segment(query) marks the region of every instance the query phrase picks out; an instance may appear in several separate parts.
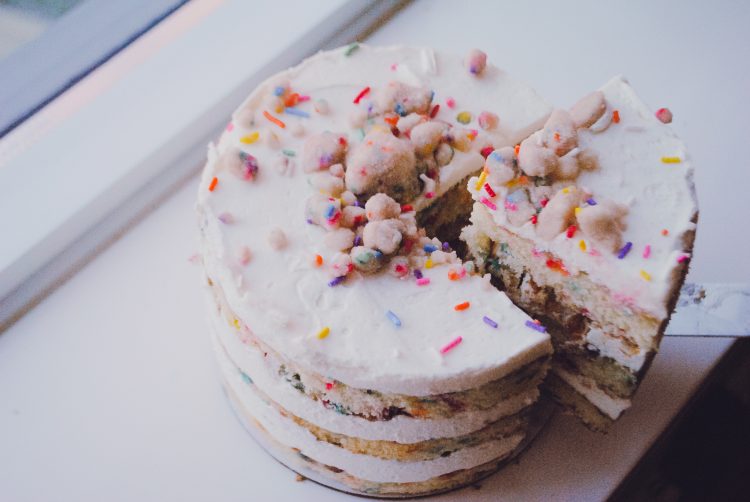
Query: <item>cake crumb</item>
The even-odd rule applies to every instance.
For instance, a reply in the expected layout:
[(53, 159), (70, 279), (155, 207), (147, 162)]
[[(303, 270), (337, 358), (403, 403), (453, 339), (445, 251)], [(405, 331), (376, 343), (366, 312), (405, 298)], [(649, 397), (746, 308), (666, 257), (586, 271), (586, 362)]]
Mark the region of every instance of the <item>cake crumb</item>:
[(298, 482), (303, 482), (307, 480), (308, 479), (304, 476), (298, 473), (296, 473), (295, 477), (295, 481)]

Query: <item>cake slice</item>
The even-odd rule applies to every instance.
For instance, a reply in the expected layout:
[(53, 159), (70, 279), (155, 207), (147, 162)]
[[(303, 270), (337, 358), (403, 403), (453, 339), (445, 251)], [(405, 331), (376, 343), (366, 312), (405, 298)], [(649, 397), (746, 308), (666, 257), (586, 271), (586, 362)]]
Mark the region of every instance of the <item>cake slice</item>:
[(477, 264), (493, 275), (493, 281), (519, 306), (543, 324), (552, 337), (555, 350), (551, 371), (545, 384), (546, 390), (594, 429), (604, 430), (626, 410), (658, 347), (688, 268), (698, 213), (692, 177), (693, 171), (684, 146), (671, 129), (652, 113), (623, 78), (615, 78), (568, 110), (554, 110), (544, 127), (513, 148), (498, 149), (488, 157), (483, 173), (467, 183), (474, 200), (471, 224), (461, 234)]

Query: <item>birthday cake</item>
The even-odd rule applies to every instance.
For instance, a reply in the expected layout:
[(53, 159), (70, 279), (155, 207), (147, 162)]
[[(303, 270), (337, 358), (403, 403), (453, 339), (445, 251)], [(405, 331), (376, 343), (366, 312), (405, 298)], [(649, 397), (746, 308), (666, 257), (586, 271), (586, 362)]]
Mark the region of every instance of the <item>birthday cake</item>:
[[(667, 262), (680, 242), (681, 257), (689, 254), (686, 237), (692, 229), (676, 211), (669, 236), (650, 244), (649, 275), (651, 289), (628, 290), (629, 281), (600, 283), (620, 242), (608, 242), (609, 222), (584, 223), (585, 212), (600, 206), (628, 242), (644, 237), (637, 222), (631, 237), (630, 219), (641, 213), (619, 195), (635, 188), (664, 198), (662, 178), (629, 186), (630, 171), (608, 183), (596, 181), (601, 174), (623, 168), (619, 154), (638, 162), (656, 151), (682, 172), (668, 179), (685, 183), (684, 150), (668, 131), (653, 135), (654, 125), (624, 83), (611, 84), (570, 111), (573, 127), (527, 86), (486, 62), (485, 54), (475, 50), (463, 59), (431, 50), (399, 47), (373, 48), (356, 44), (315, 56), (259, 85), (237, 110), (218, 142), (210, 147), (197, 204), (215, 350), (229, 399), (255, 439), (280, 461), (307, 477), (353, 493), (392, 497), (437, 493), (471, 483), (494, 471), (526, 446), (549, 414), (547, 394), (573, 409), (590, 425), (599, 426), (587, 405), (600, 403), (588, 387), (615, 388), (629, 399), (655, 349), (672, 305), (669, 297), (687, 263), (682, 259), (670, 277)], [(590, 269), (556, 248), (569, 246), (575, 236), (599, 253)], [(555, 174), (524, 171), (526, 157), (552, 165), (547, 149), (556, 157)], [(540, 205), (543, 191), (552, 210), (564, 206), (564, 227)], [(550, 291), (559, 285), (583, 293), (571, 300)], [(558, 188), (576, 197), (574, 207), (556, 201)], [(637, 334), (630, 334), (625, 308), (649, 318), (631, 317)], [(584, 319), (568, 320), (593, 298)], [(540, 187), (524, 201), (515, 192)], [(597, 117), (619, 111), (618, 123)], [(551, 226), (542, 243), (535, 234)], [(628, 167), (642, 177), (646, 166)], [(580, 235), (566, 236), (577, 223)], [(627, 372), (629, 385), (617, 388)], [(629, 359), (616, 351), (628, 348)]]

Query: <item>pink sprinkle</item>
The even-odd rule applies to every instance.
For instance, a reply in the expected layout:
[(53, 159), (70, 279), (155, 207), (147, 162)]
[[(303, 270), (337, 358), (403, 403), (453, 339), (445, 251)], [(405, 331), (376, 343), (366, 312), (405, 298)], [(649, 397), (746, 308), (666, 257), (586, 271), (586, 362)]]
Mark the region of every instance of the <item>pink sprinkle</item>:
[(497, 206), (495, 204), (485, 197), (482, 197), (480, 201), (482, 203), (492, 210), (497, 210)]
[(393, 63), (390, 67), (391, 71), (396, 71), (396, 70), (398, 66), (398, 64), (397, 63)]
[(643, 251), (643, 255), (642, 255), (644, 259), (648, 259), (650, 257), (651, 251), (651, 247), (650, 245), (646, 245)]
[(430, 284), (430, 279), (426, 277), (423, 277), (419, 279), (418, 278), (416, 282), (418, 286), (424, 286)]
[(446, 100), (446, 104), (449, 108), (453, 109), (455, 106), (455, 101), (452, 97), (448, 97)]
[(303, 95), (298, 97), (298, 102), (303, 102), (308, 101), (311, 99), (309, 95)]
[(544, 255), (544, 253), (540, 251), (536, 248), (532, 248), (532, 255), (535, 257), (539, 257)]
[(229, 122), (226, 127), (226, 131), (229, 132), (231, 132), (234, 128), (234, 126), (232, 122)]
[(682, 263), (689, 259), (689, 255), (685, 254), (679, 256), (677, 260), (678, 263)]
[(588, 253), (592, 256), (599, 256), (601, 255), (597, 249), (593, 248)]
[(435, 194), (434, 192), (429, 192), (425, 194), (425, 197), (428, 199), (434, 198)]
[(656, 111), (655, 115), (657, 119), (663, 123), (667, 124), (672, 122), (673, 116), (671, 111), (667, 108), (661, 108)]
[(326, 382), (325, 385), (326, 390), (331, 390), (333, 388), (333, 384), (329, 382)]
[(239, 261), (242, 266), (246, 266), (250, 261), (251, 255), (251, 253), (248, 247), (244, 246), (240, 249)]
[(440, 349), (441, 354), (445, 354), (454, 348), (459, 344), (462, 342), (462, 338), (463, 337), (459, 336), (453, 340)]
[(506, 200), (504, 204), (505, 209), (512, 211), (516, 211), (517, 209), (517, 207), (515, 203), (510, 202)]

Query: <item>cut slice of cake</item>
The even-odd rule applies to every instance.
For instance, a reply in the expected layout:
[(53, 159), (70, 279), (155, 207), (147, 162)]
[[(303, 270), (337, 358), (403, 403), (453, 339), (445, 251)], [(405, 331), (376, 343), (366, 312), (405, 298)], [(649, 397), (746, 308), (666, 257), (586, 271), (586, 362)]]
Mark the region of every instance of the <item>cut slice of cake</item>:
[(464, 263), (432, 233), (455, 230), (472, 208), (465, 181), (483, 168), (484, 156), (495, 148), (512, 145), (542, 126), (550, 109), (533, 91), (474, 54), (467, 61), (425, 49), (352, 47), (319, 54), (261, 84), (240, 107), (216, 146), (211, 146), (198, 197), (203, 262), (210, 287), (211, 324), (227, 393), (254, 434), (277, 458), (304, 475), (346, 491), (383, 496), (423, 495), (468, 484), (493, 471), (526, 444), (546, 411), (536, 403), (552, 350), (549, 335), (484, 278), (473, 273), (473, 263)]
[(624, 79), (617, 77), (567, 110), (554, 110), (544, 127), (515, 147), (497, 150), (488, 157), (483, 173), (467, 183), (474, 200), (472, 223), (462, 234), (472, 256), (516, 304), (541, 322), (552, 336), (555, 352), (552, 368), (545, 384), (548, 391), (594, 429), (605, 430), (628, 406), (658, 347), (688, 268), (698, 213), (691, 167), (684, 145), (671, 130), (644, 105)]

